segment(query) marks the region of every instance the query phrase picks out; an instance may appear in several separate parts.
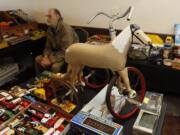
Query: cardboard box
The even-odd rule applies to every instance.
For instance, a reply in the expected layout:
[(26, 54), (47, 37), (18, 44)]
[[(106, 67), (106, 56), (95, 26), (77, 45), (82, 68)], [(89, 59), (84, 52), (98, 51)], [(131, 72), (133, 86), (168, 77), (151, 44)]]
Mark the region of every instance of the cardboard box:
[(71, 121), (71, 125), (72, 127), (81, 131), (86, 134), (99, 135), (123, 135), (123, 126), (122, 126), (111, 121), (103, 118), (92, 115), (90, 113), (81, 111), (76, 115), (75, 115)]

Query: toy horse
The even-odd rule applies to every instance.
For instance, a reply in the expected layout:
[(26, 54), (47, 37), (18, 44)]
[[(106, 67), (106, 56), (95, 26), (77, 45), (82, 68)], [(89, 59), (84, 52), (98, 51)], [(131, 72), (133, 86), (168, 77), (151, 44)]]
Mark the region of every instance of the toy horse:
[(130, 85), (128, 75), (127, 68), (125, 68), (126, 63), (127, 59), (127, 55), (128, 51), (133, 39), (133, 37), (135, 37), (146, 45), (151, 44), (151, 41), (140, 28), (140, 27), (134, 24), (133, 24), (126, 27), (111, 43), (102, 45), (92, 45), (84, 43), (76, 43), (67, 48), (65, 55), (65, 60), (68, 64), (68, 70), (65, 76), (70, 78), (70, 82), (74, 87), (78, 79), (80, 82), (80, 77), (83, 66), (87, 66), (95, 68), (102, 68), (109, 69), (114, 72), (118, 73), (121, 77), (129, 94), (128, 94), (130, 98), (132, 98), (136, 96), (136, 91), (132, 90)]

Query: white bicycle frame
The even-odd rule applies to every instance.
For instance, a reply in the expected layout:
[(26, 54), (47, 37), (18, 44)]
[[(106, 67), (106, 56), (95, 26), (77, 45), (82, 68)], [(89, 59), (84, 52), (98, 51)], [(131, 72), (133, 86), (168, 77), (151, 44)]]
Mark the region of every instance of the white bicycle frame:
[(97, 16), (102, 15), (103, 15), (109, 18), (110, 19), (109, 24), (109, 32), (111, 40), (112, 42), (113, 40), (116, 36), (116, 31), (113, 24), (116, 20), (126, 17), (128, 14), (127, 20), (130, 21), (131, 20), (131, 16), (132, 16), (134, 10), (134, 6), (130, 6), (124, 13), (124, 14), (119, 16), (119, 13), (114, 16), (115, 15), (108, 15), (107, 13), (103, 12), (99, 12), (88, 21), (88, 24), (92, 22)]

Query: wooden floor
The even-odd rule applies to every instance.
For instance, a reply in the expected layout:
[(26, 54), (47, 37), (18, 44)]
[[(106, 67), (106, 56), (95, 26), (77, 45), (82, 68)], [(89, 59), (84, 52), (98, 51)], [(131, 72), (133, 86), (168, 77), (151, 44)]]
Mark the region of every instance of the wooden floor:
[(170, 116), (172, 115), (167, 115), (166, 114), (163, 128), (163, 132), (162, 135), (180, 135), (180, 117)]

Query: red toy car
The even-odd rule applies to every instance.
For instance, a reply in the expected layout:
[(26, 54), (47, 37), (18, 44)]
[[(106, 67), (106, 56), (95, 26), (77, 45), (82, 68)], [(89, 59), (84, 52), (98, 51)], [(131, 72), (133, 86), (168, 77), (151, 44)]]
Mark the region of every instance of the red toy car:
[(54, 126), (54, 125), (56, 122), (60, 117), (58, 116), (57, 116), (53, 117), (53, 118), (48, 120), (45, 125), (49, 128), (53, 126)]
[(39, 112), (36, 112), (35, 116), (40, 119), (42, 119), (44, 116), (44, 114)]
[(1, 103), (2, 101), (2, 105), (3, 105), (8, 109), (13, 109), (17, 106), (15, 104), (11, 103), (6, 100), (2, 100)]

